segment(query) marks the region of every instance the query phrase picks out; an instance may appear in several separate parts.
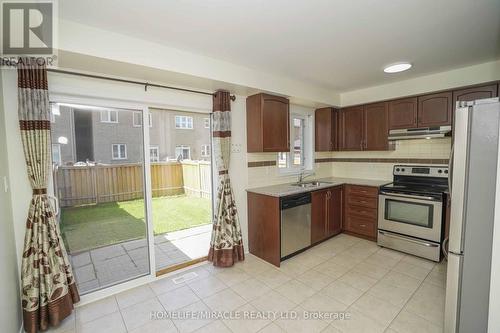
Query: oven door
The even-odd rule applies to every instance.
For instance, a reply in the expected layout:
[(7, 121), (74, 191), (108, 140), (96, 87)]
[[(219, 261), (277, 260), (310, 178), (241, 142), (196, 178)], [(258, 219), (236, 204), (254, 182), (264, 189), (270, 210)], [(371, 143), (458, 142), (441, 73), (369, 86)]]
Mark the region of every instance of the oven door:
[(410, 195), (395, 193), (385, 193), (379, 195), (379, 213), (378, 228), (380, 229), (427, 240), (434, 241), (439, 243), (441, 239), (442, 215), (442, 202), (435, 198)]

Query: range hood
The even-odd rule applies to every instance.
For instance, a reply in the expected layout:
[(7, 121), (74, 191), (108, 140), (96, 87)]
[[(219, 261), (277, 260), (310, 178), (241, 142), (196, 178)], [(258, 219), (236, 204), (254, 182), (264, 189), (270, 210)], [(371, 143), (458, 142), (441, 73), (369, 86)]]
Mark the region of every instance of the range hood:
[(451, 126), (442, 126), (438, 127), (417, 128), (407, 129), (400, 129), (390, 130), (388, 137), (389, 141), (402, 140), (417, 139), (421, 139), (442, 138), (450, 135), (451, 131)]

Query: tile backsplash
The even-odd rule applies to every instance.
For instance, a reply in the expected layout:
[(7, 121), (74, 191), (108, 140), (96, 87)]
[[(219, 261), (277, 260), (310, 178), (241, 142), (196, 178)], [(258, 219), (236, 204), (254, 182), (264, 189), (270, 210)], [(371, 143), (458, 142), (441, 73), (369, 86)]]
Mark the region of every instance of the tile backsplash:
[[(334, 158), (349, 159), (349, 162), (338, 162), (340, 161), (316, 163), (314, 167), (315, 178), (329, 177), (333, 176), (340, 177), (392, 180), (392, 172), (393, 166), (398, 163), (370, 162), (352, 162), (352, 159), (416, 159), (448, 160), (451, 149), (451, 138), (443, 138), (441, 139), (432, 139), (406, 140), (396, 142), (395, 150), (391, 151), (355, 152), (325, 152), (315, 153), (315, 159)], [(283, 175), (276, 165), (267, 166), (253, 167), (248, 167), (248, 187), (255, 187), (271, 185), (295, 181), (297, 176)], [(276, 161), (277, 153), (247, 153), (248, 162), (253, 162)]]

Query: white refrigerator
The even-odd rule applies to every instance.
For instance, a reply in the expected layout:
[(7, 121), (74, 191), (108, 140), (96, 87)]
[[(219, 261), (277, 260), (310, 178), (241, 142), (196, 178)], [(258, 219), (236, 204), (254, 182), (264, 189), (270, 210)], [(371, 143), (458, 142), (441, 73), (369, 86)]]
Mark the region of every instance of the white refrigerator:
[(497, 188), (497, 172), (499, 153), (500, 104), (497, 98), (458, 104), (455, 113), (453, 137), (453, 162), (451, 188), (451, 216), (449, 240), (445, 316), (444, 328), (446, 333), (458, 332), (469, 333), (493, 332), (488, 327), (490, 295), (490, 283), (492, 268), (493, 239)]

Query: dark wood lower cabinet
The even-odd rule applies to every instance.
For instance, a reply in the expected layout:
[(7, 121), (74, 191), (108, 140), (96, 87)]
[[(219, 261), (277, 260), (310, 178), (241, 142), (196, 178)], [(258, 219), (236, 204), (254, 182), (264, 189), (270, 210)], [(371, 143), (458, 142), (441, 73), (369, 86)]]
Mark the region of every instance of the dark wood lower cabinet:
[(321, 241), (334, 235), (339, 234), (342, 230), (343, 194), (342, 186), (338, 186), (332, 188), (311, 192), (311, 241), (313, 244)]
[[(377, 209), (372, 207), (376, 203), (373, 196), (378, 196), (378, 189), (374, 187), (369, 187), (345, 185), (340, 185), (311, 192), (311, 245), (314, 245), (338, 234), (344, 232), (372, 240), (376, 240), (376, 215)], [(281, 257), (281, 221), (280, 198), (256, 193), (248, 192), (248, 226), (249, 248), (250, 253), (276, 266), (280, 267)], [(351, 199), (350, 203), (345, 201)]]
[(377, 240), (378, 210), (378, 188), (374, 187), (351, 185), (345, 185), (344, 192), (345, 201), (344, 212), (344, 224), (343, 231), (350, 234), (373, 240)]
[(327, 237), (327, 233), (326, 231), (327, 227), (326, 223), (327, 219), (328, 203), (328, 190), (319, 190), (311, 193), (311, 242), (316, 243), (321, 241)]
[(338, 186), (331, 189), (331, 195), (329, 205), (328, 233), (328, 236), (336, 235), (342, 232), (343, 210), (343, 186)]
[(281, 224), (280, 217), (280, 201), (278, 197), (275, 197), (259, 194), (249, 192), (247, 197), (248, 211), (248, 224), (249, 252), (270, 263), (279, 267), (281, 259), (280, 236), (280, 228)]

